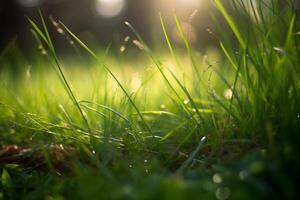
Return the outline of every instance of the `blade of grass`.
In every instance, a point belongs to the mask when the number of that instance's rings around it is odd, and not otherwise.
[[[175,12],[174,11],[173,15],[176,25],[177,28],[180,34],[180,36],[183,41],[188,52],[188,54],[192,63],[193,68],[196,74],[198,81],[201,82],[201,79],[200,74],[198,69],[197,64],[194,58],[193,52],[189,42],[185,34],[181,25],[177,16]]]
[[[85,116],[82,110],[79,105],[77,100],[63,72],[54,47],[49,33],[42,14],[41,11],[42,10],[39,10],[39,14],[43,25],[44,33],[38,27],[32,20],[28,18],[29,21],[34,29],[45,42],[48,47],[55,62],[57,68],[62,79],[64,85],[66,86],[67,90],[68,93],[71,99],[77,108],[81,116],[84,121],[87,128],[88,128],[89,132],[91,132],[91,130],[88,121]]]
[[[243,49],[247,48],[246,47],[246,44],[236,24],[232,18],[229,14],[228,12],[221,1],[222,0],[214,0],[214,4],[219,11],[220,11],[230,27],[240,44]]]
[[[151,51],[142,38],[132,25],[128,22],[125,22],[125,23],[134,33],[137,37],[140,42],[144,45],[146,53],[154,63],[157,68],[165,81],[170,89],[172,90],[179,102],[179,106],[180,104],[184,109],[187,113],[188,112],[191,117],[191,119],[193,119],[195,123],[199,123],[195,117],[194,116],[194,115],[183,102],[183,100],[180,96],[176,90],[172,85],[168,79],[166,75],[163,70],[161,62],[156,58],[155,57]]]
[[[134,108],[138,114],[147,130],[148,130],[151,135],[152,133],[151,129],[140,112],[137,106],[134,102],[130,95],[126,90],[125,88],[119,80],[114,74],[106,65],[106,64],[102,62],[98,56],[89,48],[68,28],[60,21],[59,22],[75,41],[84,49],[98,61],[113,78],[117,83],[121,89],[128,99],[131,104]]]
[[[201,138],[196,148],[195,149],[190,155],[186,161],[177,169],[176,174],[181,174],[184,170],[187,166],[188,167],[193,160],[204,146],[204,145],[206,141],[206,137],[205,136]]]

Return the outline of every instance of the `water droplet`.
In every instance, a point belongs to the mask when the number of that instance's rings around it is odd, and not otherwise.
[[[149,161],[146,159],[143,161],[146,163]]]
[[[44,49],[41,51],[42,55],[47,55],[47,51]]]
[[[166,109],[166,106],[163,104],[161,104],[160,108],[162,109]]]
[[[201,138],[201,140],[203,143],[206,139],[206,136],[205,136]]]
[[[221,183],[223,180],[220,174],[217,173],[213,175],[212,179],[214,183]]]
[[[140,50],[144,50],[145,48],[143,44],[139,41],[137,40],[133,40],[132,43],[137,46]]]
[[[285,55],[286,53],[286,52],[283,48],[279,47],[273,47],[273,50],[280,54]]]
[[[127,49],[126,48],[123,44],[120,48],[120,52],[123,52]]]
[[[56,29],[59,34],[64,34],[64,30],[61,28],[59,27]]]
[[[189,103],[189,99],[185,99],[187,100],[183,100],[185,101],[182,103],[187,104]]]
[[[214,33],[210,30],[212,29],[207,28],[206,31],[211,35]]]
[[[126,36],[124,39],[125,44],[126,43],[130,40],[130,36]]]
[[[96,153],[95,150],[92,150],[92,154],[95,154]]]
[[[232,89],[226,89],[223,94],[225,99],[230,100],[232,98],[233,94],[233,93]]]

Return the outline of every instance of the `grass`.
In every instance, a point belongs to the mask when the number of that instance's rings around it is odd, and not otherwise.
[[[299,163],[296,158],[299,151],[300,101],[299,43],[299,17],[289,1],[283,8],[280,1],[234,1],[227,7],[219,0],[214,0],[214,5],[224,18],[223,22],[215,21],[217,27],[222,27],[219,23],[227,22],[229,29],[219,30],[214,34],[221,40],[216,59],[212,54],[198,53],[194,50],[183,30],[178,17],[174,13],[174,21],[184,45],[184,54],[171,40],[163,16],[159,16],[165,42],[163,50],[152,50],[129,22],[125,23],[132,31],[134,42],[145,57],[138,59],[110,56],[110,48],[99,52],[92,50],[61,22],[54,21],[75,49],[79,48],[85,60],[59,59],[45,21],[40,11],[40,24],[28,18],[41,51],[37,52],[36,59],[28,63],[13,40],[0,55],[1,70],[0,79],[0,127],[1,145],[15,144],[30,151],[16,155],[12,163],[1,162],[0,199],[207,199],[267,199],[296,199]],[[38,165],[46,165],[41,169],[32,165],[37,157]],[[54,145],[63,144],[63,150]],[[25,163],[24,158],[31,160]]]

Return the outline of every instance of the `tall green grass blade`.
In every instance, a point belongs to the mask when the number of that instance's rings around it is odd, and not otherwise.
[[[179,20],[175,12],[174,12],[173,16],[176,24],[176,26],[180,34],[180,36],[183,41],[188,52],[188,54],[190,58],[192,65],[197,77],[198,81],[201,82],[201,79],[197,64],[194,57],[193,52],[193,51],[187,38],[184,32],[180,22],[179,21]]]
[[[177,66],[180,67],[180,64],[178,59],[176,55],[173,47],[170,41],[170,39],[167,31],[165,25],[163,18],[161,14],[159,14],[161,26],[163,30],[164,36],[168,46],[170,52]]]
[[[177,174],[181,174],[191,163],[193,160],[204,146],[204,145],[206,141],[206,137],[202,137],[194,151],[193,151],[185,162],[180,166],[176,172]]]
[[[193,100],[193,99],[190,94],[186,88],[179,80],[174,73],[170,70],[168,70],[169,72],[172,76],[183,91],[187,97],[188,99],[191,103],[193,107],[196,111],[196,113],[199,117],[202,122],[203,123],[204,123],[204,119],[200,113],[197,107],[197,106]]]
[[[128,22],[124,23],[132,30],[139,40],[145,47],[145,50],[148,55],[150,58],[154,63],[157,68],[165,81],[169,87],[173,92],[178,100],[180,105],[183,107],[186,112],[188,112],[191,118],[192,119],[193,119],[195,123],[199,123],[195,117],[194,118],[194,113],[192,113],[188,107],[182,102],[184,102],[182,98],[181,98],[179,94],[174,87],[170,82],[167,77],[163,70],[163,68],[161,62],[156,58],[155,57],[147,45],[139,34],[132,25]]]
[[[109,111],[113,113],[119,117],[123,119],[127,122],[131,124],[132,124],[128,118],[119,112],[112,108],[101,104],[88,101],[81,101],[78,103],[83,104],[89,104],[96,105],[96,106],[104,109]]]
[[[285,43],[285,47],[289,47],[288,46],[290,43],[293,36],[294,28],[296,17],[296,15],[293,15],[290,21],[290,22],[287,34]]]
[[[42,32],[40,28],[39,29],[35,22],[33,22],[30,18],[26,16],[27,19],[33,28],[36,32],[43,40],[49,47],[50,45],[48,41],[43,32]]]
[[[70,29],[60,21],[59,22],[72,38],[85,50],[91,55],[98,60],[99,59],[97,55],[89,48],[88,47],[88,46],[83,43]]]
[[[137,106],[134,102],[129,93],[128,93],[123,85],[110,69],[105,65],[94,52],[90,49],[77,37],[76,37],[74,33],[69,29],[60,21],[59,22],[65,29],[70,35],[70,36],[74,38],[77,43],[91,55],[99,62],[101,63],[101,64],[113,78],[117,83],[121,89],[128,99],[129,101],[136,111],[141,119],[145,127],[149,132],[151,135],[152,133],[151,129],[145,120],[143,116],[140,112]]]
[[[54,60],[56,65],[59,72],[60,77],[63,82],[63,84],[66,88],[69,95],[71,99],[77,108],[81,116],[85,123],[85,124],[89,131],[91,131],[88,121],[84,115],[84,114],[78,103],[78,102],[73,92],[72,91],[70,86],[62,70],[54,47],[52,41],[43,17],[41,12],[39,9],[40,18],[41,18],[44,30],[45,33],[42,32],[38,27],[32,20],[28,18],[29,21],[34,29],[43,40],[44,40],[48,47]]]
[[[221,1],[222,0],[214,0],[215,4],[215,5],[217,8],[222,14],[225,19],[229,25],[233,32],[240,44],[243,49],[247,48],[246,47],[246,44],[236,24],[226,9]]]

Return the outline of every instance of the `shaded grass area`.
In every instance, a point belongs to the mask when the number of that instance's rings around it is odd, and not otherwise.
[[[220,0],[215,0],[214,4],[231,28],[231,34],[219,29],[220,47],[216,53],[200,53],[194,51],[181,27],[179,18],[174,13],[174,20],[185,48],[180,50],[171,41],[162,16],[160,20],[166,43],[166,50],[151,50],[131,25],[125,23],[133,32],[131,41],[145,57],[140,60],[111,56],[108,49],[98,52],[92,50],[61,22],[51,19],[53,25],[61,30],[76,51],[80,49],[88,62],[62,59],[57,55],[42,14],[40,24],[29,19],[42,54],[29,66],[13,43],[0,56],[3,67],[1,71],[0,110],[0,127],[1,145],[15,144],[24,147],[12,159],[12,163],[2,162],[0,199],[96,199],[100,198],[123,199],[219,199],[287,198],[296,198],[296,184],[299,179],[299,163],[296,159],[299,148],[300,113],[299,32],[299,22],[297,12],[289,1],[283,8],[279,1],[254,3],[250,0],[246,5],[243,1],[234,1],[231,8],[240,18],[235,20]],[[9,69],[18,65],[19,73]],[[3,161],[6,152],[2,151],[0,157]],[[38,168],[31,163],[44,165]],[[57,169],[57,164],[62,165],[62,169]],[[243,28],[246,23],[251,28]]]

